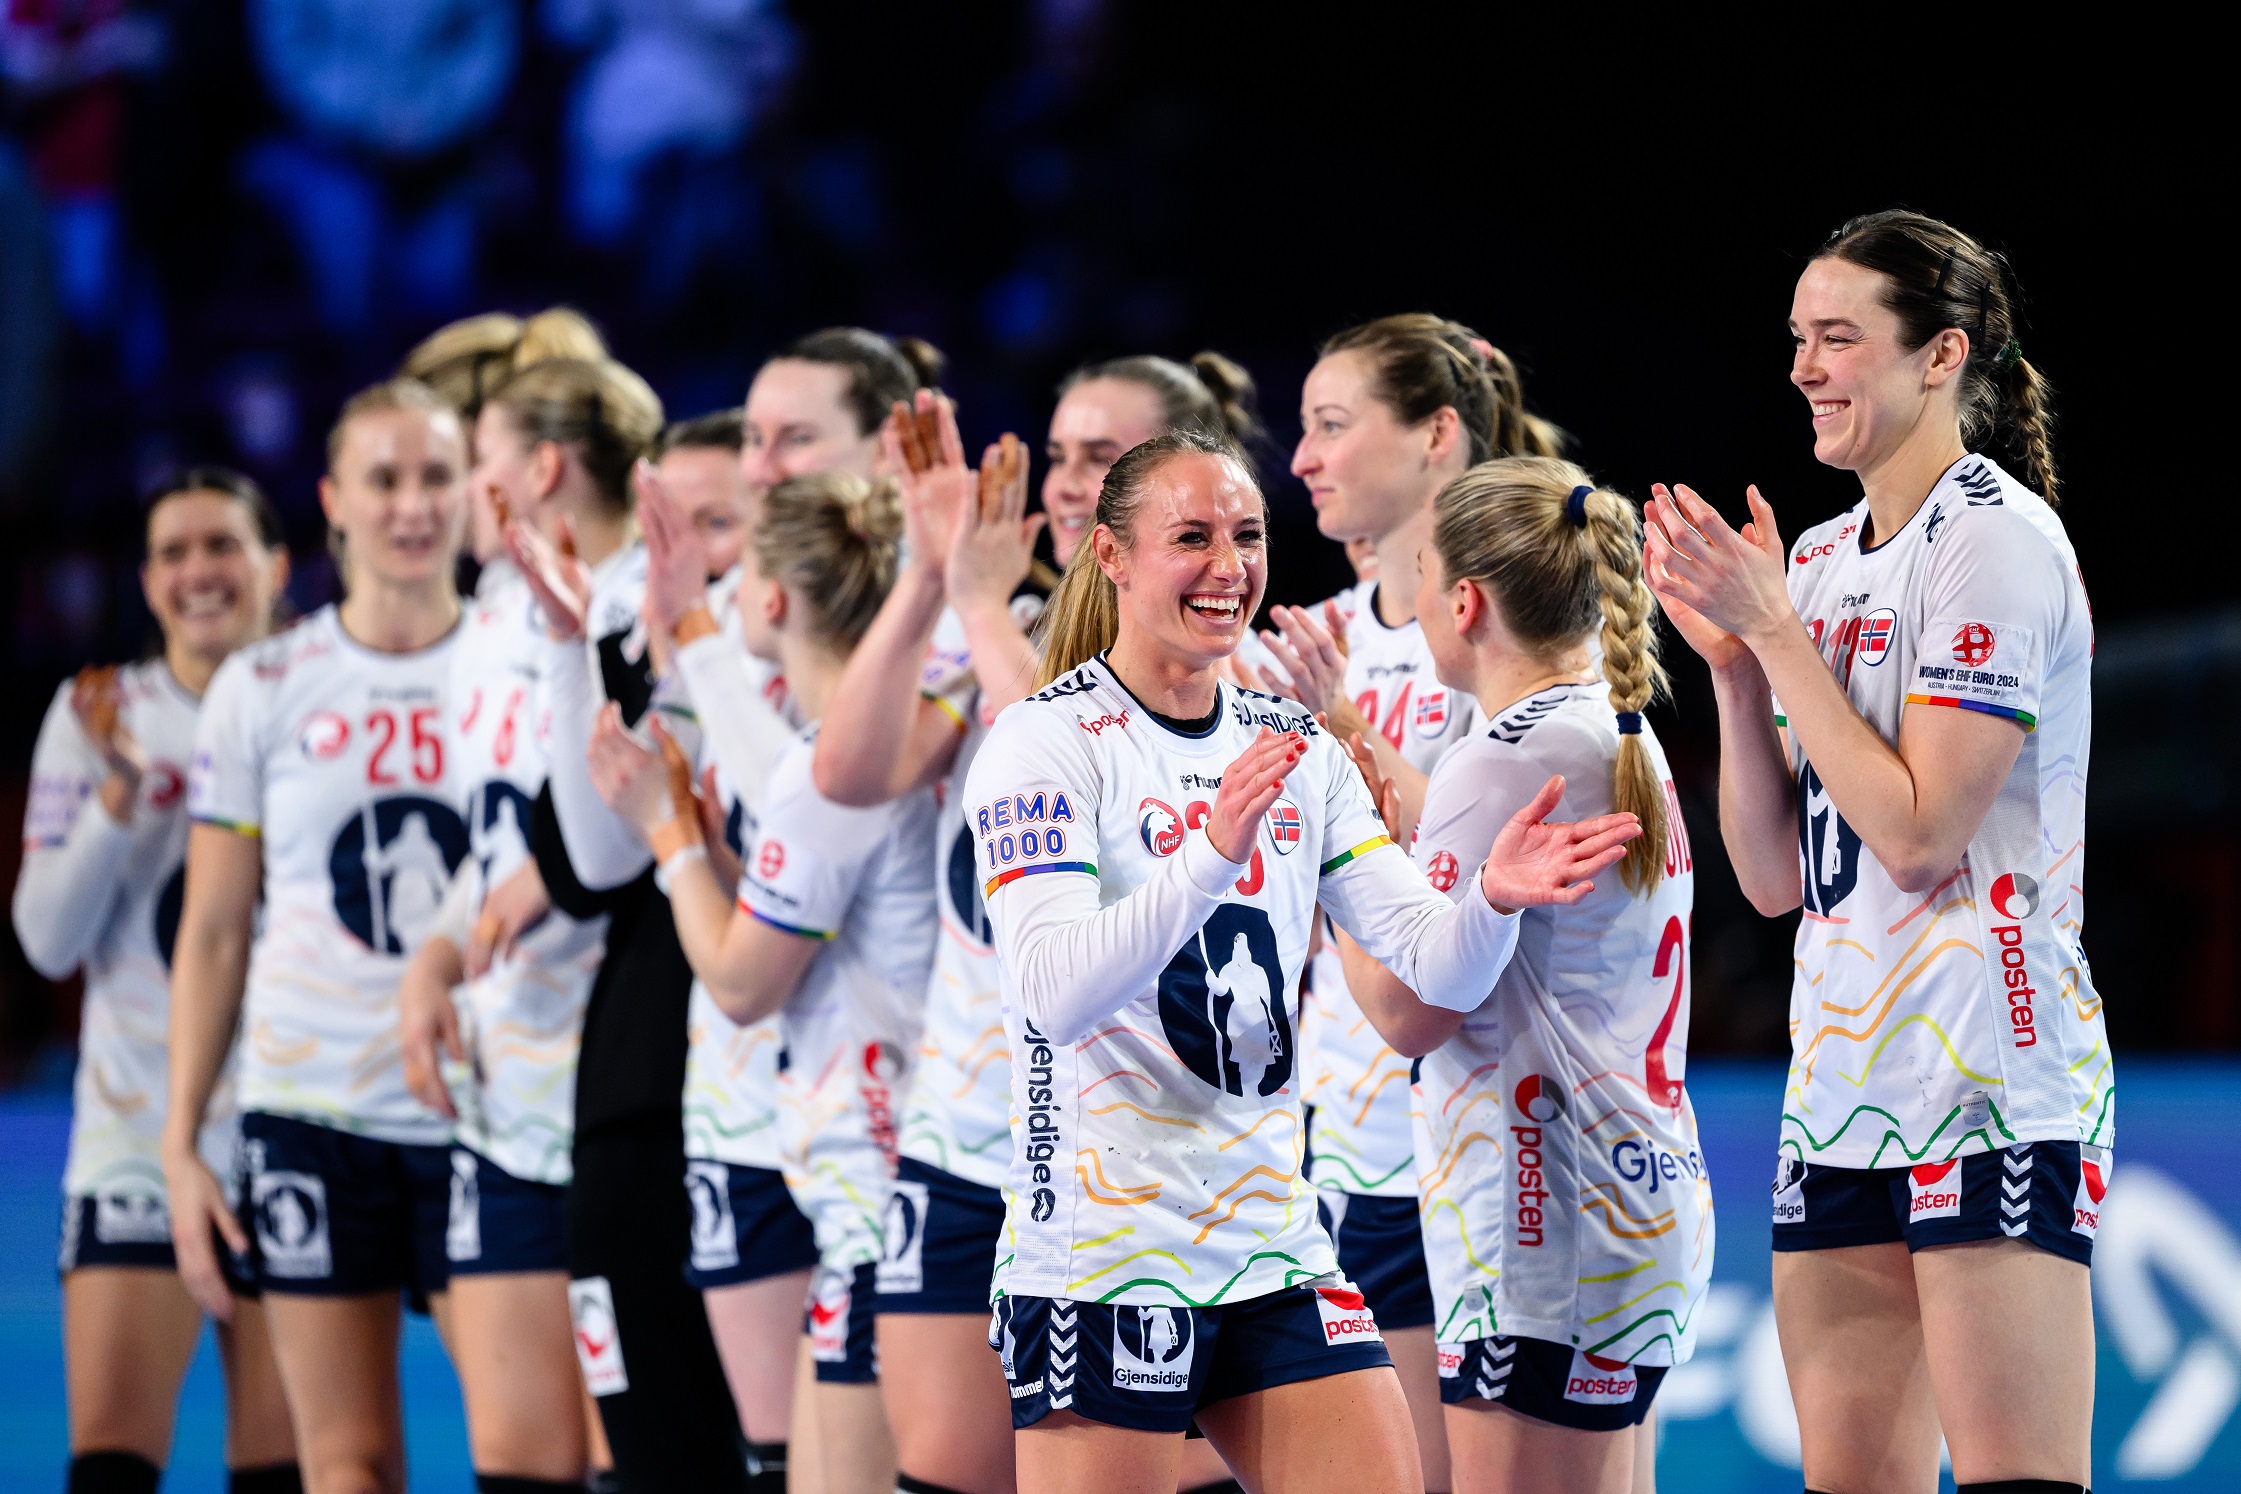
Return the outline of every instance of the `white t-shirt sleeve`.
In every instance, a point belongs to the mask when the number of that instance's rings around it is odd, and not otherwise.
[[[1190,830],[1177,854],[1162,860],[1146,883],[1109,905],[1101,905],[1098,810],[1104,774],[1089,743],[1069,740],[1074,724],[1017,707],[1000,717],[968,774],[964,803],[999,958],[1026,1019],[1052,1043],[1071,1043],[1154,984],[1176,950],[1200,927],[1247,864],[1223,858],[1200,829]]]
[[[197,720],[194,756],[189,775],[187,810],[191,820],[254,836],[262,833],[265,743],[263,729],[265,693],[259,688],[251,658],[239,652],[218,669],[205,695]]]
[[[108,768],[71,711],[67,682],[49,709],[35,748],[23,840],[23,856],[13,900],[14,921],[20,944],[34,967],[50,979],[63,979],[85,959],[97,943],[118,890],[119,875],[134,841],[130,827],[117,824],[95,799]]]
[[[1326,737],[1318,745],[1331,759],[1325,860],[1318,897],[1339,927],[1428,1004],[1459,1011],[1473,1010],[1483,1001],[1515,949],[1519,918],[1496,912],[1480,891],[1474,862],[1466,894],[1451,903],[1393,844],[1373,810],[1358,772]]]
[[[605,803],[591,782],[588,765],[588,747],[594,722],[604,703],[591,646],[579,640],[563,642],[547,640],[542,666],[551,726],[549,777],[556,815],[571,866],[586,889],[595,891],[616,888],[641,874],[652,861],[651,853],[634,829]]]
[[[883,809],[858,809],[834,804],[803,785],[799,791],[775,796],[760,814],[755,840],[745,847],[738,903],[749,915],[787,932],[821,940],[834,939],[876,852],[883,845],[891,816]]]
[[[1915,674],[1908,686],[1907,704],[1962,708],[2017,721],[2027,732],[2037,724],[2049,645],[2059,632],[2067,592],[2055,553],[2023,517],[2003,508],[1972,508],[1951,520],[1951,530],[1933,545],[1925,566],[1921,632],[1915,641]]]
[[[675,653],[675,667],[682,678],[703,734],[703,753],[714,760],[737,793],[754,810],[761,810],[769,777],[794,740],[796,733],[755,687],[738,644],[720,632],[695,639]]]

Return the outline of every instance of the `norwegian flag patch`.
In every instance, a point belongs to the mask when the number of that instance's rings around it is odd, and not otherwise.
[[[1302,841],[1303,819],[1296,805],[1284,798],[1278,798],[1266,813],[1271,841],[1279,855],[1287,855]]]

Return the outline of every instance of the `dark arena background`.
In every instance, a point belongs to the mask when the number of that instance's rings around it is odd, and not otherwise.
[[[1902,204],[1951,220],[2008,255],[2026,296],[2023,342],[2058,389],[2064,506],[2098,625],[2086,939],[2121,1074],[2123,1133],[2097,1264],[2096,1488],[2202,1490],[2241,1487],[2241,611],[2220,407],[2223,263],[2190,274],[2230,205],[2231,153],[2162,102],[2189,89],[2149,68],[2127,77],[2025,68],[2000,40],[1943,33],[1917,56],[1830,51],[1680,63],[1719,38],[1600,37],[1539,38],[1397,7],[1269,10],[1062,0],[971,7],[620,0],[9,1],[0,25],[0,589],[10,639],[0,700],[0,817],[21,818],[32,742],[56,683],[87,661],[139,657],[153,636],[137,587],[136,493],[166,467],[215,460],[252,472],[281,504],[297,563],[290,601],[308,612],[334,593],[314,489],[334,408],[443,320],[484,308],[579,307],[679,417],[737,403],[761,358],[799,332],[841,321],[926,337],[947,352],[968,450],[1011,429],[1039,452],[1057,378],[1088,357],[1217,348],[1252,370],[1273,437],[1259,455],[1274,514],[1271,601],[1319,599],[1349,576],[1287,471],[1302,379],[1326,333],[1380,313],[1426,308],[1468,323],[1517,358],[1532,408],[1563,426],[1589,470],[1639,500],[1654,481],[1687,481],[1734,517],[1756,481],[1791,534],[1855,501],[1855,480],[1815,464],[1783,326],[1793,281],[1810,250],[1850,214]],[[1664,1490],[1795,1490],[1798,1441],[1769,1311],[1766,1194],[1782,1080],[1794,921],[1758,918],[1720,857],[1713,702],[1699,661],[1669,634],[1674,694],[1651,711],[1674,762],[1698,870],[1690,1075],[1719,1206],[1719,1264],[1698,1353],[1662,1397]],[[54,1247],[79,995],[39,978],[0,934],[0,1488],[58,1488],[67,1456]],[[417,1319],[406,1340],[406,1404],[415,1488],[471,1488],[456,1387],[432,1333]],[[167,1489],[222,1488],[220,1380],[207,1342],[187,1387]]]

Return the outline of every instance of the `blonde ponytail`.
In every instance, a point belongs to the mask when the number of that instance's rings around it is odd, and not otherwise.
[[[1434,503],[1434,543],[1448,580],[1473,579],[1487,586],[1511,632],[1527,648],[1555,660],[1600,628],[1604,675],[1621,733],[1613,783],[1613,809],[1638,815],[1644,833],[1629,845],[1620,869],[1622,883],[1638,897],[1654,889],[1663,872],[1669,814],[1663,785],[1641,736],[1643,710],[1667,684],[1660,662],[1654,602],[1643,578],[1640,516],[1625,496],[1596,486],[1576,464],[1550,456],[1517,456],[1480,463],[1446,486]]]

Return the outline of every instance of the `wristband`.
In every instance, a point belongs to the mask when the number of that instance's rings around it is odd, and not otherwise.
[[[716,634],[720,630],[705,604],[696,604],[681,616],[671,630],[671,637],[678,646],[686,645],[700,638]]]
[[[657,863],[665,863],[672,857],[689,848],[704,849],[698,825],[679,817],[665,821],[654,828],[646,839]]]

